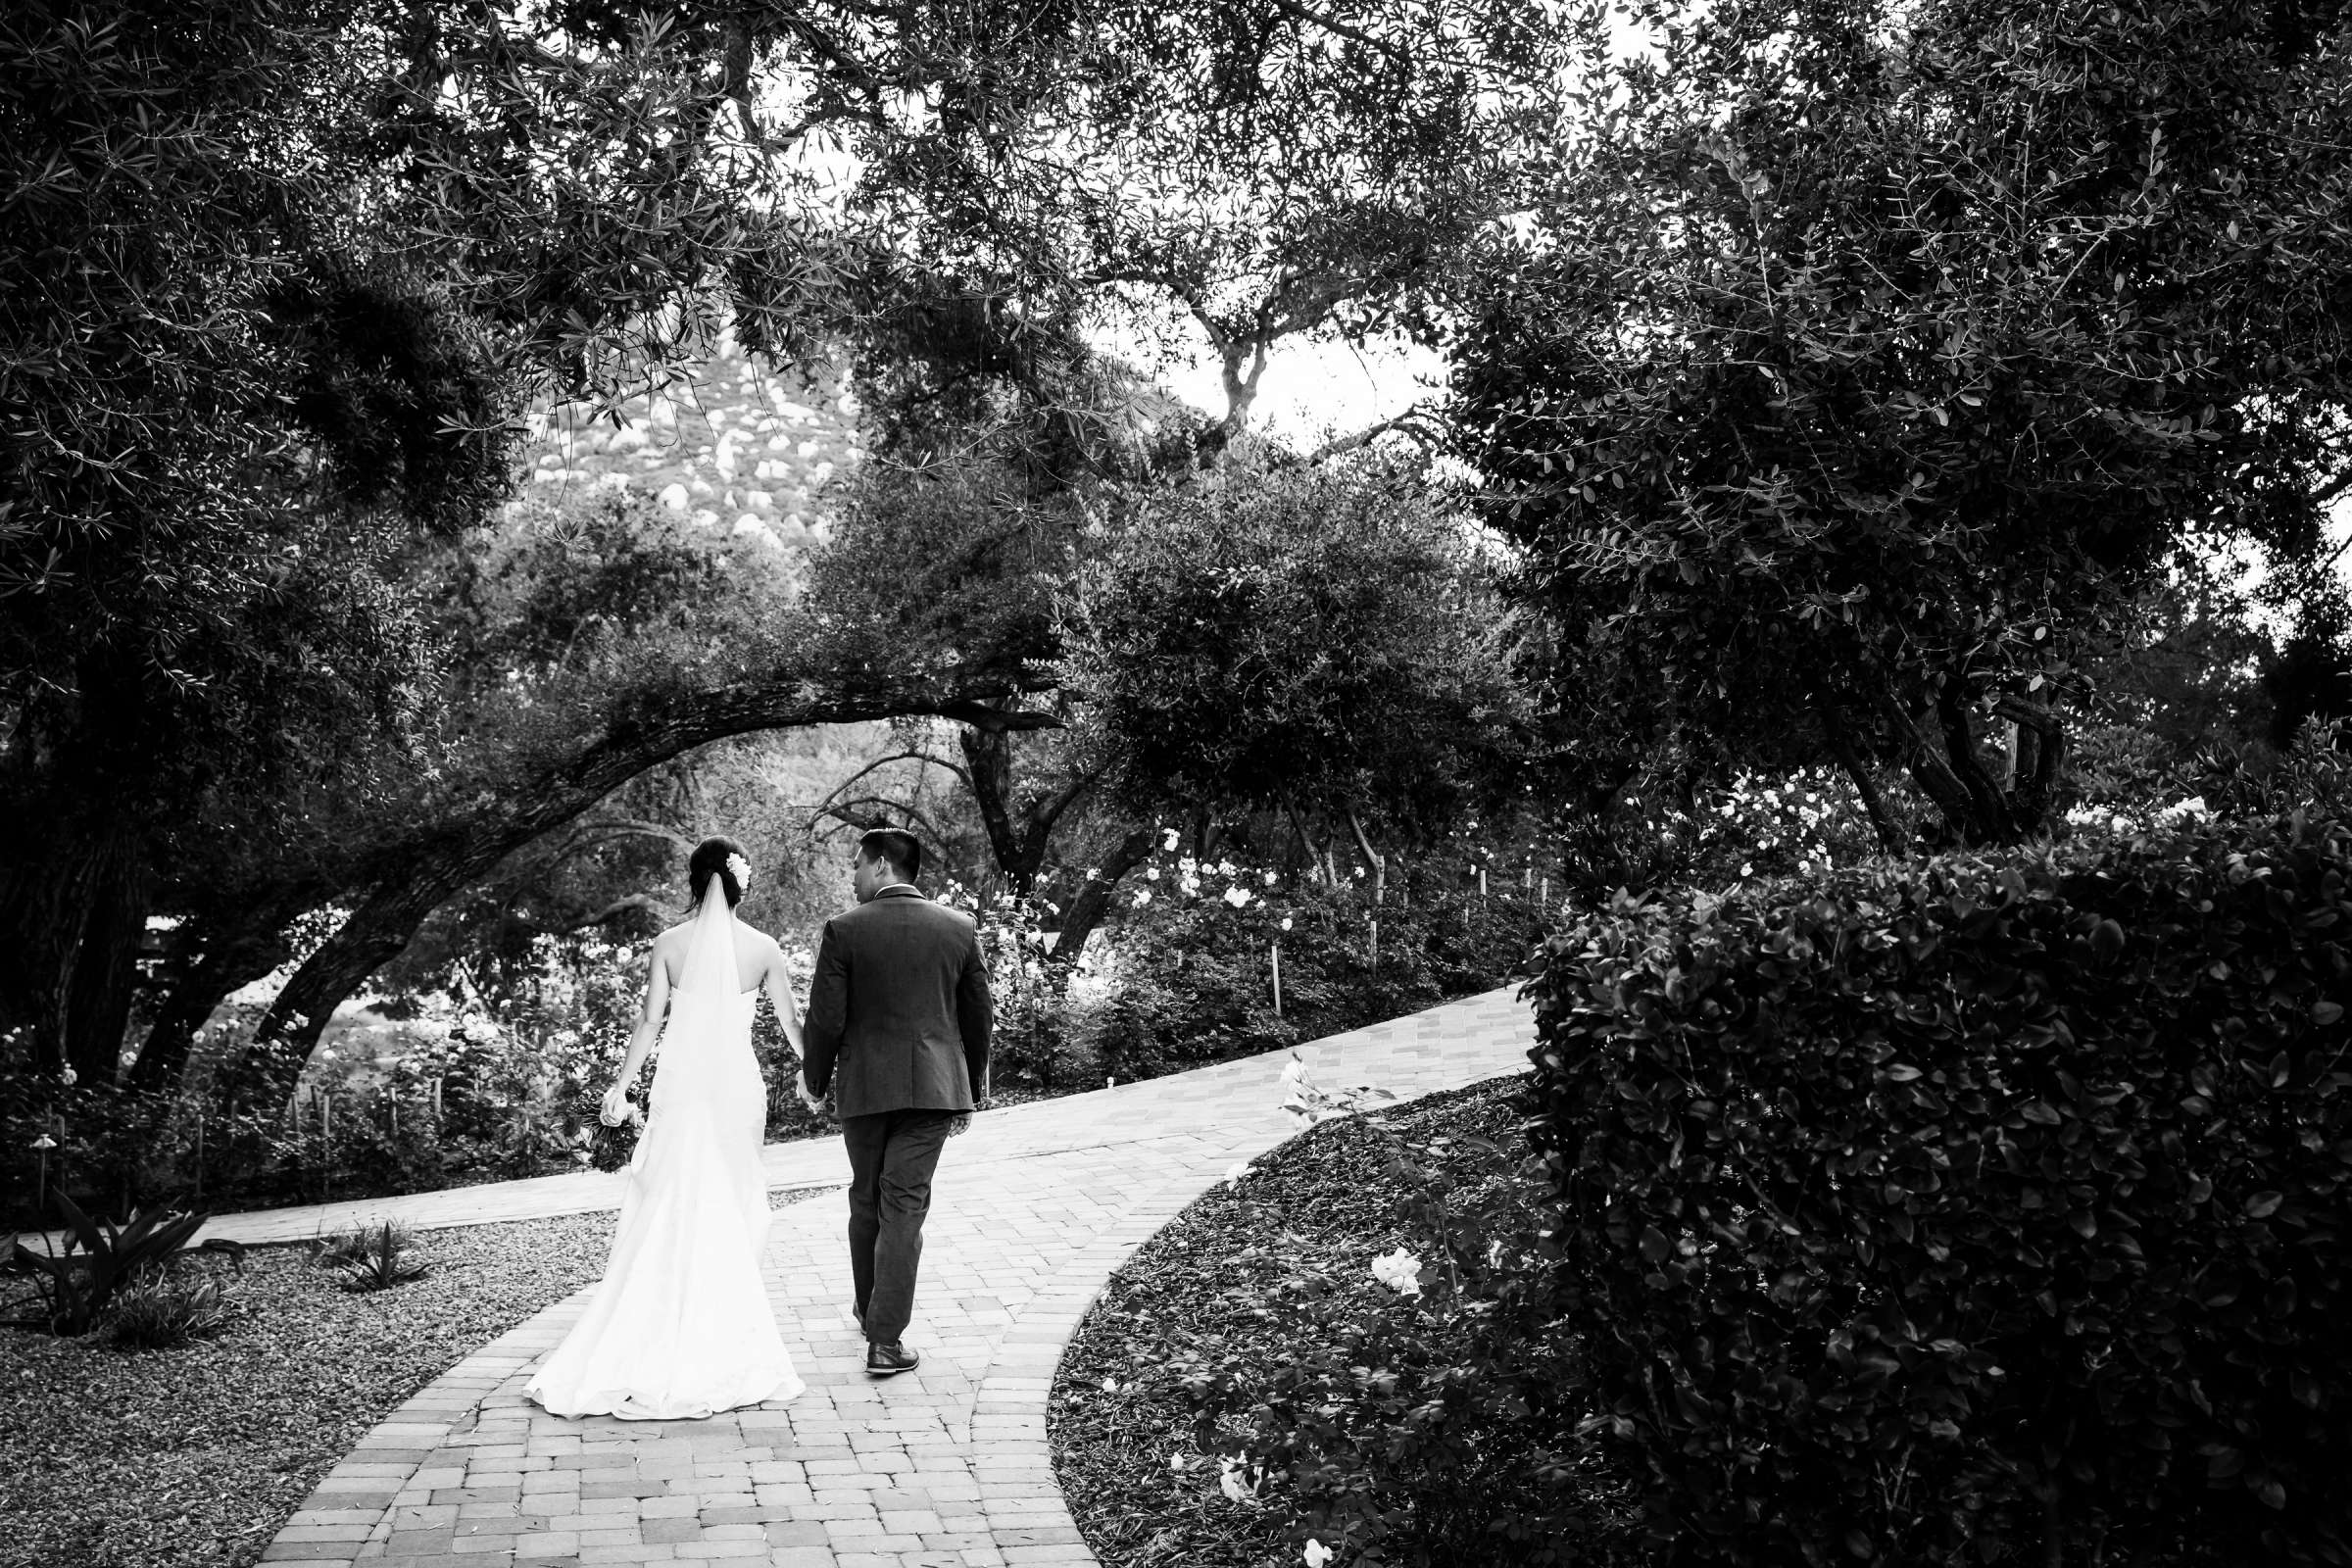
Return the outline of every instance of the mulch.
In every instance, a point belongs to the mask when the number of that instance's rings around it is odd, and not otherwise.
[[[609,1251],[614,1215],[603,1212],[417,1233],[415,1250],[433,1269],[422,1279],[373,1295],[345,1292],[335,1271],[313,1265],[307,1245],[253,1250],[240,1275],[224,1261],[192,1257],[177,1266],[226,1280],[241,1309],[224,1334],[170,1349],[132,1351],[116,1347],[106,1327],[75,1339],[0,1326],[0,1568],[241,1568],[254,1563],[329,1469],[378,1421],[472,1350],[601,1276]],[[811,1196],[805,1192],[771,1194],[771,1203]]]

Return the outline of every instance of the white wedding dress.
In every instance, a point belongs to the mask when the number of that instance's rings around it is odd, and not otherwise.
[[[647,1122],[630,1164],[608,1265],[581,1318],[527,1384],[526,1396],[559,1416],[608,1414],[628,1419],[699,1418],[743,1405],[793,1398],[804,1391],[777,1328],[760,1269],[771,1218],[760,1152],[765,1121],[766,1088],[749,1040],[758,992],[738,993],[734,918],[718,877],[712,877],[699,908],[660,1043]]]

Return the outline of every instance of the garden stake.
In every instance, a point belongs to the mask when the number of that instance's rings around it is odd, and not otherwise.
[[[201,1207],[205,1151],[205,1116],[200,1108],[196,1119],[194,1202]]]
[[[1279,954],[1279,944],[1275,943],[1270,947],[1273,1002],[1275,1015],[1279,1018],[1282,1014],[1281,983]]]
[[[1377,966],[1378,952],[1379,922],[1375,919],[1369,922],[1369,938],[1368,960],[1371,965]]]

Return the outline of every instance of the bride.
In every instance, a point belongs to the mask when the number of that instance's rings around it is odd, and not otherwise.
[[[645,1003],[619,1076],[603,1099],[603,1119],[614,1125],[629,1108],[625,1092],[660,1036],[662,1047],[649,1099],[650,1115],[630,1164],[608,1265],[582,1316],[529,1382],[526,1396],[559,1416],[608,1414],[628,1419],[698,1418],[737,1406],[795,1397],[804,1390],[780,1337],[760,1270],[770,1215],[760,1152],[765,1120],[765,1085],[749,1040],[759,993],[764,988],[795,1053],[803,1037],[782,954],[774,940],[734,918],[751,866],[734,840],[713,836],[697,847],[688,862],[693,918],[659,935],[652,951]]]

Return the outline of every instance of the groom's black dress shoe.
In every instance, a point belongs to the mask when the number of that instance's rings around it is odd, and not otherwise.
[[[900,1344],[869,1343],[865,1366],[868,1377],[887,1377],[914,1368],[919,1362],[919,1354],[904,1348]]]

